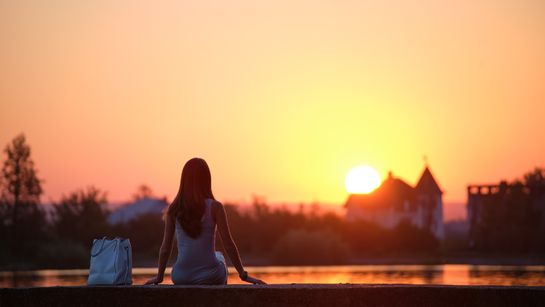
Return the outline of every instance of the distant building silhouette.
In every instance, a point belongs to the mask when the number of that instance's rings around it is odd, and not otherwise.
[[[467,185],[467,214],[469,225],[469,243],[470,247],[480,249],[484,247],[494,246],[493,239],[493,234],[499,234],[499,230],[495,231],[490,229],[500,225],[505,229],[507,223],[514,223],[515,217],[521,214],[525,215],[526,219],[516,220],[523,225],[516,225],[517,230],[522,228],[522,226],[526,226],[533,221],[538,224],[538,232],[545,233],[545,184],[541,183],[533,184],[509,184],[504,181],[498,184]]]
[[[168,206],[168,204],[164,198],[159,198],[143,197],[130,203],[123,205],[112,212],[108,217],[108,223],[113,224],[125,223],[131,220],[136,218],[141,215],[146,214],[163,214]]]
[[[437,239],[442,239],[444,236],[442,191],[439,186],[427,165],[415,188],[411,186],[404,181],[393,176],[390,171],[387,179],[374,191],[368,194],[351,194],[345,204],[347,220],[352,221],[362,220],[375,223],[385,228],[389,229],[393,228],[401,222],[405,220],[417,227],[429,230]]]

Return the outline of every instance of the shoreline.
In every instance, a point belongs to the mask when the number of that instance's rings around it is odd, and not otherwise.
[[[353,258],[343,263],[315,264],[279,264],[268,261],[263,258],[247,258],[243,265],[250,267],[325,267],[329,266],[390,265],[468,265],[491,266],[538,266],[545,265],[545,255],[528,255],[523,257],[515,255],[509,256],[476,255],[474,256],[440,256],[418,257],[405,256],[393,257],[369,257]],[[89,267],[70,267],[36,266],[28,265],[12,266],[0,266],[0,272],[34,271],[49,270],[84,270]],[[135,261],[133,267],[145,269],[156,268],[156,261]],[[168,267],[174,263],[169,262]]]

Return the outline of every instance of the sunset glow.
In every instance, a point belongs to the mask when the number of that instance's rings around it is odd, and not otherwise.
[[[455,301],[463,307],[482,303],[493,292],[495,301],[531,305],[538,294],[544,296],[545,274],[545,0],[346,0],[338,1],[288,0],[258,1],[252,0],[148,1],[0,0],[0,285],[0,295],[17,306],[45,300],[46,305],[65,305],[71,288],[122,286],[137,292],[162,283],[190,294],[188,304],[215,305],[230,295],[193,295],[193,285],[242,285],[260,292],[244,300],[244,305],[275,304],[273,296],[259,294],[265,288],[278,292],[282,305],[301,305],[301,297],[289,291],[305,291],[305,305],[354,305],[370,299],[383,305],[440,305],[464,291]],[[169,304],[180,295],[166,295],[158,303]],[[80,304],[91,305],[98,300],[86,294]],[[436,287],[446,288],[438,295],[426,295]]]
[[[222,201],[249,201],[254,194],[266,197],[268,203],[320,203],[342,205],[348,196],[343,183],[348,168],[367,162],[383,175],[390,170],[414,185],[423,167],[424,154],[445,191],[445,202],[465,202],[467,183],[485,183],[514,178],[545,163],[545,144],[529,134],[543,130],[545,86],[545,1],[468,0],[460,1],[244,1],[177,1],[164,3],[124,1],[59,1],[3,1],[0,5],[0,105],[0,148],[22,131],[27,137],[40,177],[44,179],[44,202],[90,184],[107,191],[110,202],[127,200],[139,185],[147,183],[158,196],[175,197],[183,164],[194,155],[206,159],[212,171],[214,194]]]

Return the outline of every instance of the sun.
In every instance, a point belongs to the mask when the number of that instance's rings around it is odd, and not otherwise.
[[[366,194],[371,192],[379,186],[381,182],[381,178],[378,172],[373,168],[369,166],[359,166],[350,170],[345,179],[345,186],[348,193],[355,194]]]

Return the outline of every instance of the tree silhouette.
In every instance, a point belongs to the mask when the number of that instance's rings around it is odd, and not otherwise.
[[[536,167],[533,171],[529,172],[524,175],[524,180],[527,186],[534,187],[545,186],[545,168],[542,168]]]
[[[149,198],[153,197],[153,192],[151,188],[147,185],[145,184],[141,184],[143,185],[138,186],[137,190],[133,195],[134,202],[140,200],[144,198]]]
[[[39,208],[40,197],[42,193],[41,180],[37,178],[37,173],[32,160],[30,146],[26,144],[25,136],[21,134],[13,139],[11,143],[7,145],[4,151],[7,157],[3,164],[0,177],[0,261],[5,262],[16,268],[19,263],[24,263],[36,255],[36,247],[47,237],[45,212]]]
[[[106,207],[107,201],[106,195],[95,187],[90,187],[86,190],[81,190],[70,193],[68,196],[63,196],[59,203],[54,204],[54,217],[53,226],[56,230],[56,234],[61,238],[87,246],[91,244],[93,239],[109,234],[109,227],[106,220],[109,213]]]
[[[38,179],[33,160],[31,158],[31,150],[29,145],[27,145],[24,134],[20,134],[12,140],[11,144],[7,145],[4,151],[8,157],[4,162],[0,179],[2,202],[11,209],[10,221],[6,221],[10,224],[16,225],[20,214],[21,206],[36,205],[40,202],[40,197],[43,191],[41,185],[41,180]]]

